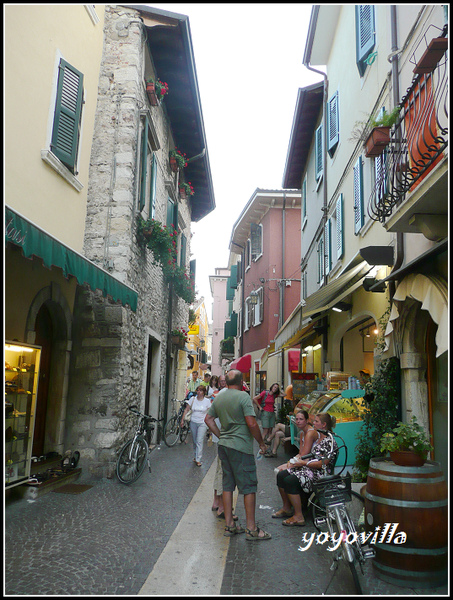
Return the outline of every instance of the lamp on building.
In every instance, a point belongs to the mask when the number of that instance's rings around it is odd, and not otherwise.
[[[254,290],[252,291],[251,292],[249,297],[250,303],[250,304],[254,305],[258,304],[259,295],[257,294],[259,293]]]
[[[333,310],[337,312],[345,312],[351,309],[352,308],[352,304],[345,302],[339,301],[336,305],[332,307],[332,311]]]

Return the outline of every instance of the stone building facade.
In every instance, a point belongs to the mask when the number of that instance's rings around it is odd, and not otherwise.
[[[92,473],[109,476],[113,473],[117,451],[130,432],[135,419],[127,409],[132,403],[156,418],[165,419],[169,410],[169,399],[177,395],[179,376],[185,377],[185,352],[174,348],[170,342],[169,331],[176,327],[187,327],[189,304],[174,293],[164,277],[161,267],[154,263],[152,251],[140,244],[137,235],[138,220],[153,218],[164,225],[173,220],[178,232],[178,258],[188,270],[190,259],[190,227],[195,199],[181,200],[177,185],[184,174],[170,170],[169,151],[180,145],[181,133],[171,122],[172,113],[164,98],[157,107],[151,105],[146,95],[145,78],[168,80],[173,100],[178,93],[177,85],[171,86],[171,73],[157,72],[149,41],[155,26],[162,28],[170,23],[184,31],[180,21],[171,19],[171,13],[143,14],[140,10],[114,5],[106,5],[103,50],[95,128],[92,152],[84,249],[86,256],[135,290],[138,295],[137,311],[114,303],[88,288],[78,288],[74,313],[74,334],[67,420],[67,447],[78,448]]]

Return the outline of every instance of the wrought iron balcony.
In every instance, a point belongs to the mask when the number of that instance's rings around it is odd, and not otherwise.
[[[375,184],[368,206],[368,212],[372,219],[385,223],[428,176],[443,159],[448,143],[448,76],[446,27],[439,38],[435,38],[428,44],[422,57],[415,64],[415,76],[410,87],[400,102],[400,112],[398,120],[391,132],[390,143],[380,156],[376,157]]]

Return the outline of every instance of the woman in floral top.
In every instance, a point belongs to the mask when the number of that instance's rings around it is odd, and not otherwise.
[[[289,517],[281,523],[286,526],[304,526],[305,522],[302,512],[300,493],[301,491],[309,493],[313,490],[313,482],[318,480],[323,474],[323,464],[327,466],[327,474],[332,474],[334,459],[338,450],[338,446],[335,440],[328,434],[335,425],[335,419],[327,413],[322,413],[315,416],[313,425],[318,434],[318,439],[313,443],[312,452],[316,457],[308,459],[296,459],[288,469],[279,472],[277,476],[277,485],[283,501],[283,508],[272,516],[276,518]],[[336,453],[328,459],[322,459],[326,451],[331,453],[332,449]]]

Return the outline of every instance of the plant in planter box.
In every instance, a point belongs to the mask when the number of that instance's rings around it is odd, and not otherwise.
[[[186,155],[176,148],[169,151],[169,155],[170,161],[170,166],[175,173],[178,170],[187,166],[187,162]]]
[[[140,217],[139,219],[137,235],[139,243],[152,250],[155,264],[162,266],[167,263],[169,259],[174,260],[176,253],[176,245],[177,232],[173,226],[168,227],[153,219],[144,220]]]
[[[372,115],[364,121],[357,121],[351,134],[351,140],[363,141],[366,149],[365,155],[368,157],[380,156],[390,141],[390,128],[398,121],[400,113],[400,106],[398,105],[389,113],[384,111],[378,116]]]
[[[178,328],[173,329],[170,334],[172,339],[172,342],[177,345],[183,346],[187,343],[189,342],[189,338],[187,334],[187,330],[183,329],[182,327],[178,327]]]
[[[149,77],[146,81],[146,86],[147,94],[151,104],[155,107],[168,93],[168,85],[166,82],[162,82],[158,79],[155,80]]]
[[[170,264],[164,270],[167,280],[172,282],[174,292],[182,299],[189,304],[192,304],[195,300],[195,293],[194,286],[184,267],[176,265],[176,261]]]
[[[428,452],[434,450],[429,440],[429,436],[425,431],[418,423],[414,415],[409,423],[405,423],[399,422],[396,427],[392,429],[392,432],[384,433],[381,438],[380,448],[381,452],[389,452],[392,459],[396,464],[407,464],[405,460],[407,457],[415,467],[417,463],[421,465],[425,462]],[[412,461],[406,454],[414,453],[419,460]],[[399,456],[394,453],[403,452],[407,456]]]
[[[195,194],[194,189],[191,183],[190,182],[186,183],[184,182],[179,184],[179,188],[180,194],[182,198],[186,198]]]

